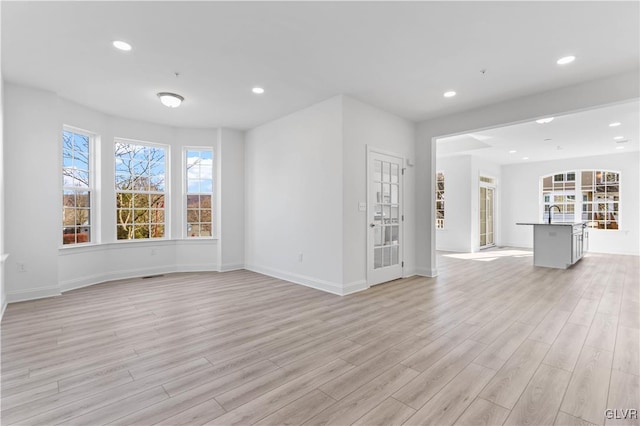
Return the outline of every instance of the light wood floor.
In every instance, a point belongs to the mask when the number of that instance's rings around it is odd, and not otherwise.
[[[638,425],[638,420],[605,419],[605,409],[639,409],[639,257],[590,254],[569,271],[532,267],[532,258],[494,249],[482,259],[460,259],[439,255],[440,276],[434,279],[416,277],[386,284],[343,298],[249,272],[177,274],[154,278],[118,281],[69,292],[60,297],[9,305],[2,322],[2,424],[41,425],[261,424],[408,425],[419,424]]]

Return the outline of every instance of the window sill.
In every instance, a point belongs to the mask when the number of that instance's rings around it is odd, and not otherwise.
[[[217,237],[201,237],[199,238],[158,239],[148,240],[122,240],[105,243],[92,243],[88,244],[60,246],[58,249],[58,255],[67,255],[85,252],[89,252],[107,250],[114,250],[121,249],[125,247],[148,247],[173,245],[182,244],[205,244],[219,241]]]

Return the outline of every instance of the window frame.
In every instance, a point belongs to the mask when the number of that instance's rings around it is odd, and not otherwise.
[[[621,211],[622,199],[621,195],[622,179],[622,172],[618,171],[601,168],[597,168],[581,169],[577,168],[558,172],[548,173],[539,177],[539,203],[541,210],[541,217],[543,222],[548,220],[546,207],[551,205],[560,204],[564,206],[572,204],[574,209],[572,215],[572,222],[586,222],[589,229],[593,230],[610,231],[615,231],[621,229]],[[598,202],[594,199],[590,201],[584,201],[584,192],[589,190],[585,188],[583,180],[583,173],[591,173],[593,185],[589,185],[594,193],[597,185],[596,176],[597,172],[604,173],[612,173],[617,175],[618,179],[615,183],[617,187],[618,200],[610,202],[616,204],[617,210],[613,210],[618,213],[615,219],[615,227],[609,227],[599,228],[597,224],[601,222],[590,219],[583,219],[583,214],[588,212],[592,213],[596,211],[595,207]],[[571,196],[575,198],[571,204],[565,198],[565,201],[558,203],[555,200],[545,201],[545,195],[554,196],[567,197]],[[544,182],[545,178],[551,178],[551,189],[546,189]],[[562,184],[563,188],[558,190],[554,190],[554,184]],[[564,175],[564,180],[558,181],[554,178],[559,175]],[[574,174],[574,180],[567,180],[569,174]],[[591,209],[585,212],[584,207],[591,204]],[[571,184],[573,188],[565,188],[566,184]],[[566,217],[570,213],[565,213],[563,209],[563,216]],[[603,186],[613,186],[609,185],[605,182]]]
[[[113,209],[115,216],[114,226],[115,234],[115,243],[119,244],[124,243],[124,244],[167,241],[171,239],[171,164],[170,160],[171,146],[170,144],[145,141],[121,137],[114,137],[113,142],[113,152],[112,156],[113,162],[113,176],[112,185],[114,197],[113,200]],[[149,237],[145,238],[118,239],[118,212],[117,199],[118,193],[130,193],[135,194],[140,193],[149,194],[160,194],[159,191],[125,191],[117,189],[117,180],[116,147],[118,143],[164,149],[164,191],[161,193],[164,197],[164,205],[163,210],[164,220],[163,224],[164,228],[164,233],[162,237],[153,238]],[[152,210],[151,205],[147,209]]]
[[[59,249],[70,249],[91,246],[99,244],[99,230],[98,217],[99,207],[97,204],[98,196],[96,195],[98,186],[96,180],[98,175],[96,172],[96,161],[98,146],[98,135],[94,132],[75,126],[63,124],[61,135],[59,153],[60,193],[64,199],[65,191],[85,191],[89,193],[89,223],[88,227],[90,228],[89,241],[85,242],[77,242],[64,244],[64,235],[59,243]],[[64,132],[68,132],[88,137],[88,184],[86,188],[80,187],[70,187],[64,185],[64,152],[65,148],[64,143]],[[60,222],[62,226],[63,236],[65,227],[64,222],[64,201],[61,206],[62,208],[62,217]]]
[[[211,146],[206,146],[201,145],[197,146],[183,146],[182,153],[182,205],[181,209],[182,215],[181,228],[182,238],[186,240],[214,240],[218,238],[216,225],[218,216],[217,209],[217,184],[216,165],[217,157],[215,148]],[[212,156],[212,185],[210,193],[206,192],[190,193],[188,187],[188,165],[187,163],[189,151],[210,151]],[[188,195],[210,195],[211,199],[211,236],[188,236]]]

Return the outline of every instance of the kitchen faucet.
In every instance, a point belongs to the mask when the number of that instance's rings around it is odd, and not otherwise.
[[[550,207],[549,205],[548,212],[549,216],[548,217],[548,224],[551,224],[552,217],[551,214],[551,209],[555,207],[556,209],[557,207],[558,213],[560,213],[561,215],[562,212],[559,206],[555,205],[551,205]]]

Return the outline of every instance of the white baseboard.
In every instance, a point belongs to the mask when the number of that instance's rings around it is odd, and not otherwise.
[[[38,299],[50,297],[55,296],[59,296],[61,293],[59,287],[43,287],[39,288],[36,288],[25,291],[11,292],[7,292],[7,303],[13,303],[18,302]]]
[[[417,275],[428,277],[436,277],[438,274],[437,268],[430,268],[432,269],[427,268],[417,267],[415,273]]]
[[[415,268],[410,268],[412,269],[405,269],[403,273],[403,278],[408,278],[417,275]]]
[[[366,280],[360,280],[350,283],[346,284],[343,286],[343,290],[342,295],[346,295],[351,294],[369,289],[371,287],[367,284]]]
[[[227,264],[222,264],[220,268],[219,269],[220,272],[224,272],[244,269],[244,264],[242,263],[229,263]]]
[[[201,272],[218,271],[217,265],[213,264],[193,264],[189,265],[176,265],[162,268],[154,267],[133,269],[115,272],[107,272],[60,282],[60,290],[64,292],[106,282],[116,280],[137,278],[152,275],[164,274],[180,272]]]
[[[603,254],[624,255],[636,256],[640,256],[640,254],[637,252],[617,251],[598,251],[589,249],[586,253]]]
[[[244,269],[259,273],[265,275],[284,280],[334,294],[342,296],[343,294],[343,289],[342,285],[326,281],[303,275],[288,272],[272,268],[255,265],[245,265]]]
[[[204,263],[206,264],[194,264],[176,265],[172,272],[219,272],[219,268],[218,268],[217,264]]]

